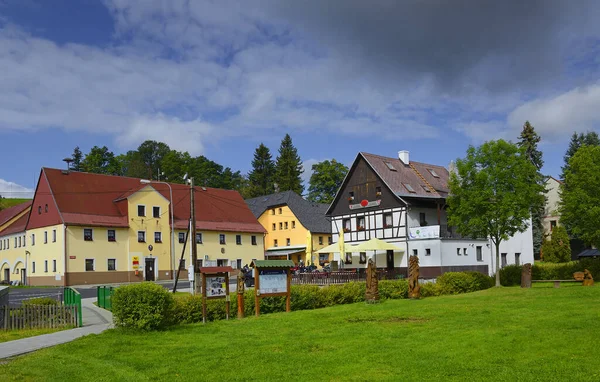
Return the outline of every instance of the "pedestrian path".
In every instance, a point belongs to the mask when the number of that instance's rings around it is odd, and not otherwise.
[[[0,359],[7,358],[35,351],[41,349],[69,342],[81,337],[91,334],[99,334],[108,329],[113,327],[111,312],[98,307],[93,304],[96,300],[95,298],[82,299],[82,313],[83,327],[61,331],[53,333],[0,343]]]

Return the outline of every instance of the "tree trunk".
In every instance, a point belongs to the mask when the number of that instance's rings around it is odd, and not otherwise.
[[[500,280],[500,254],[499,252],[500,242],[499,240],[495,242],[496,252],[496,282],[495,286],[498,287],[502,286],[501,285]]]

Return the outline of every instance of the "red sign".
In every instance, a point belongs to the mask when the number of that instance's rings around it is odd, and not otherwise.
[[[70,259],[76,259],[76,256],[69,256]]]
[[[380,205],[381,201],[382,200],[370,201],[366,200],[362,200],[359,204],[353,204],[349,205],[349,208],[353,210],[354,209],[366,208],[371,207],[375,207]]]

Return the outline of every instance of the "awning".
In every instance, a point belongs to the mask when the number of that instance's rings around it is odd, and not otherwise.
[[[305,252],[306,248],[297,248],[285,249],[286,248],[279,250],[268,249],[265,253],[265,258],[267,258],[271,256],[287,256],[298,253]]]
[[[600,256],[600,251],[597,249],[593,249],[587,249],[578,254],[578,258],[585,257],[593,257]]]
[[[394,244],[375,238],[373,238],[354,247],[352,251],[358,252],[367,251],[388,250],[392,250],[398,252],[404,252],[404,250]]]

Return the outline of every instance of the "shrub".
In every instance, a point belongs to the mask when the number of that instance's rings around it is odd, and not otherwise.
[[[500,269],[500,279],[501,285],[505,286],[509,286],[520,285],[521,281],[522,266],[513,264],[514,265],[508,265]]]
[[[532,280],[557,280],[572,279],[575,272],[580,272],[587,268],[592,274],[592,276],[600,275],[600,259],[581,259],[583,260],[564,263],[534,263],[532,266]],[[510,265],[500,269],[500,274],[501,284],[505,286],[520,285],[520,281],[522,266]]]
[[[557,226],[552,230],[551,240],[545,240],[542,245],[541,252],[541,257],[545,262],[554,263],[561,263],[570,261],[571,259],[570,239],[564,226]]]
[[[420,285],[420,287],[421,297],[433,297],[441,295],[441,291],[440,286],[438,283],[434,282],[426,282]]]
[[[380,280],[379,283],[379,293],[381,299],[406,299],[408,296],[408,280],[399,280],[395,281],[389,280]]]
[[[34,298],[22,301],[22,305],[26,306],[33,305],[58,305],[59,303],[58,301],[50,297],[41,297],[37,298]]]
[[[470,271],[468,272],[448,272],[439,277],[435,283],[439,285],[438,287],[441,294],[456,294],[472,292],[489,288],[493,285],[493,279],[490,277],[479,272],[474,272]]]
[[[120,287],[115,290],[112,299],[112,311],[115,323],[117,326],[142,330],[154,330],[163,328],[167,326],[171,317],[174,303],[172,294],[161,286],[153,283],[139,283]]]

